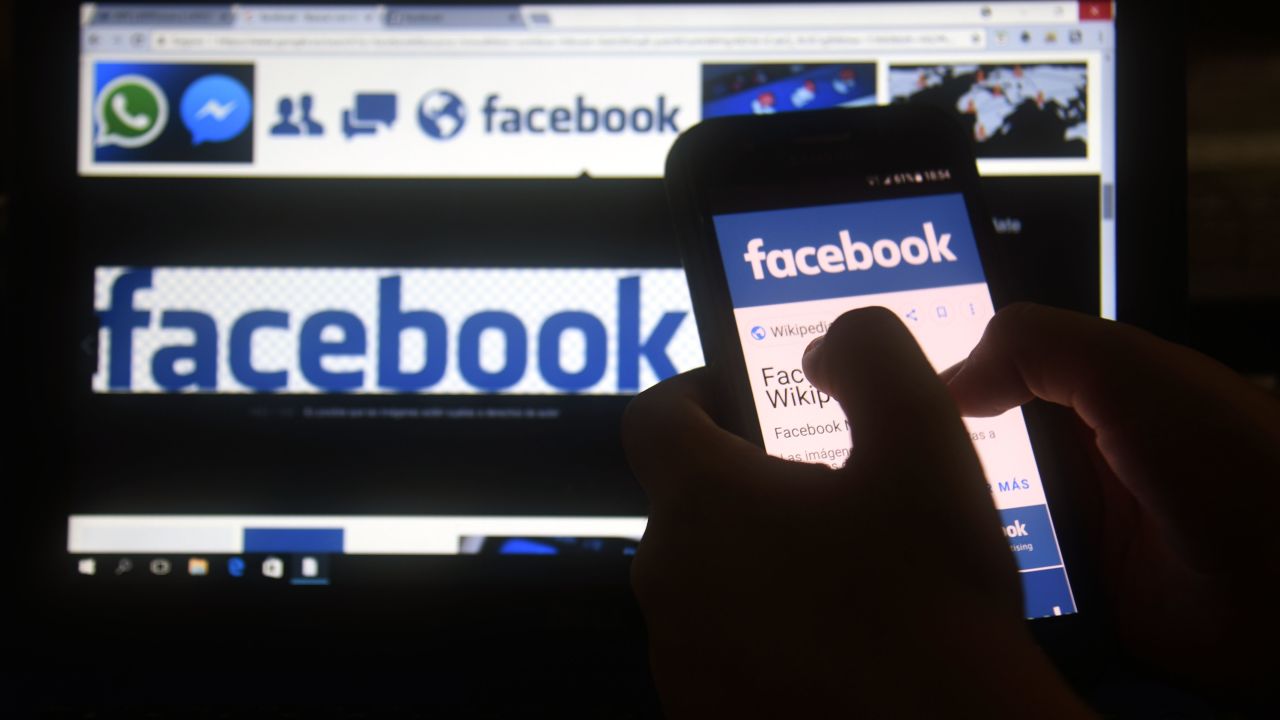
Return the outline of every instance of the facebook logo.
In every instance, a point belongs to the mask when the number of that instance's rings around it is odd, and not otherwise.
[[[500,95],[493,93],[486,96],[482,108],[486,133],[518,134],[522,133],[539,134],[591,134],[603,131],[612,134],[627,132],[638,134],[678,134],[680,130],[677,119],[681,107],[670,103],[664,94],[658,94],[653,103],[633,106],[597,106],[586,99],[584,95],[577,95],[572,102],[561,105],[543,105],[522,106],[502,103]]]
[[[854,242],[848,229],[839,231],[840,245],[805,246],[794,249],[780,249],[763,252],[764,238],[755,238],[748,242],[743,258],[751,267],[754,280],[763,280],[766,263],[769,274],[775,278],[798,277],[798,273],[811,276],[826,273],[850,272],[869,269],[875,265],[886,268],[893,268],[904,262],[910,265],[919,265],[929,262],[956,262],[957,258],[949,248],[951,233],[936,233],[933,223],[925,221],[923,225],[922,237],[909,236],[897,242],[889,239],[879,239],[872,245],[862,241]]]
[[[960,193],[825,206],[719,215],[714,220],[734,307],[738,308],[840,297],[978,283],[985,281],[963,197]]]
[[[93,386],[100,392],[320,392],[609,394],[633,392],[703,362],[680,270],[544,269],[420,269],[406,270],[278,268],[98,268],[96,306],[103,352]]]
[[[1034,505],[1026,507],[999,510],[1003,533],[1007,539],[1020,569],[1028,570],[1061,565],[1062,563],[1050,520],[1047,505]]]

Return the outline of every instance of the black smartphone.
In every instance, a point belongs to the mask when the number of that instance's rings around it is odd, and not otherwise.
[[[791,460],[840,466],[850,455],[850,435],[839,404],[807,382],[800,365],[803,349],[844,311],[866,306],[883,306],[898,314],[938,370],[966,358],[1004,297],[996,281],[1001,274],[998,253],[992,251],[993,226],[980,200],[979,180],[970,142],[961,127],[940,111],[909,105],[894,106],[710,119],[688,130],[674,145],[667,159],[666,180],[704,355],[716,372],[732,416],[720,420],[771,454]],[[1066,566],[1033,443],[1021,408],[996,417],[966,420],[1021,574],[1027,618],[1065,617],[1078,613],[1070,568]]]

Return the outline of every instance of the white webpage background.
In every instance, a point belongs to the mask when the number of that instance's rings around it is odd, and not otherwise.
[[[798,369],[804,349],[815,336],[774,339],[771,332],[763,341],[753,338],[751,329],[788,323],[799,324],[830,322],[847,310],[873,306],[885,306],[901,317],[936,370],[944,369],[966,358],[994,313],[987,287],[981,283],[933,289],[907,291],[734,309],[767,452],[778,457],[804,456],[806,452],[848,448],[851,442],[849,434],[778,438],[775,429],[844,421],[843,410],[833,401],[820,411],[811,405],[774,409],[766,399],[762,368]],[[998,508],[1005,509],[1045,503],[1045,497],[1021,410],[1016,408],[997,417],[964,419],[971,434],[984,433],[988,436],[974,443]],[[1026,480],[1027,487],[998,492],[999,481]]]

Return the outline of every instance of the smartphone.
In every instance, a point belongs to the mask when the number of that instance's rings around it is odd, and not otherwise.
[[[732,416],[721,420],[770,454],[795,461],[841,466],[850,455],[850,434],[842,410],[834,400],[808,383],[800,364],[804,348],[844,311],[867,306],[887,307],[901,318],[937,370],[967,358],[1004,296],[989,280],[1000,275],[999,258],[992,250],[993,226],[981,203],[976,166],[969,139],[955,120],[934,109],[902,105],[709,119],[680,136],[667,157],[666,181],[705,357],[718,374]],[[1016,408],[994,418],[965,419],[1021,575],[1027,618],[1070,616],[1078,610],[1023,411]]]

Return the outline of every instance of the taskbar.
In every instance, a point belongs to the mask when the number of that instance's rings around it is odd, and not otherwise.
[[[333,583],[333,565],[357,570],[352,561],[368,566],[375,558],[406,559],[415,556],[537,556],[626,560],[635,555],[648,520],[644,517],[504,516],[71,515],[68,525],[69,569],[78,579],[127,583],[197,583],[220,577],[238,582],[298,586],[325,586]],[[999,509],[1002,528],[1018,566],[1027,618],[1052,617],[1076,613],[1076,604],[1046,504]]]
[[[124,556],[280,554],[412,555],[555,554],[584,546],[596,547],[592,540],[614,540],[638,543],[648,521],[642,516],[468,516],[188,515],[114,515],[78,514],[68,517],[68,553],[85,556],[110,554]]]
[[[170,552],[132,554],[104,553],[71,555],[70,562],[71,573],[81,580],[127,584],[194,584],[229,580],[253,585],[312,586],[329,586],[334,578],[335,560],[345,554],[301,551],[297,552],[258,552],[234,554],[206,553],[187,554]],[[456,555],[489,556],[532,556],[628,558],[634,555],[639,543],[638,539],[620,538],[489,536],[470,536]]]

